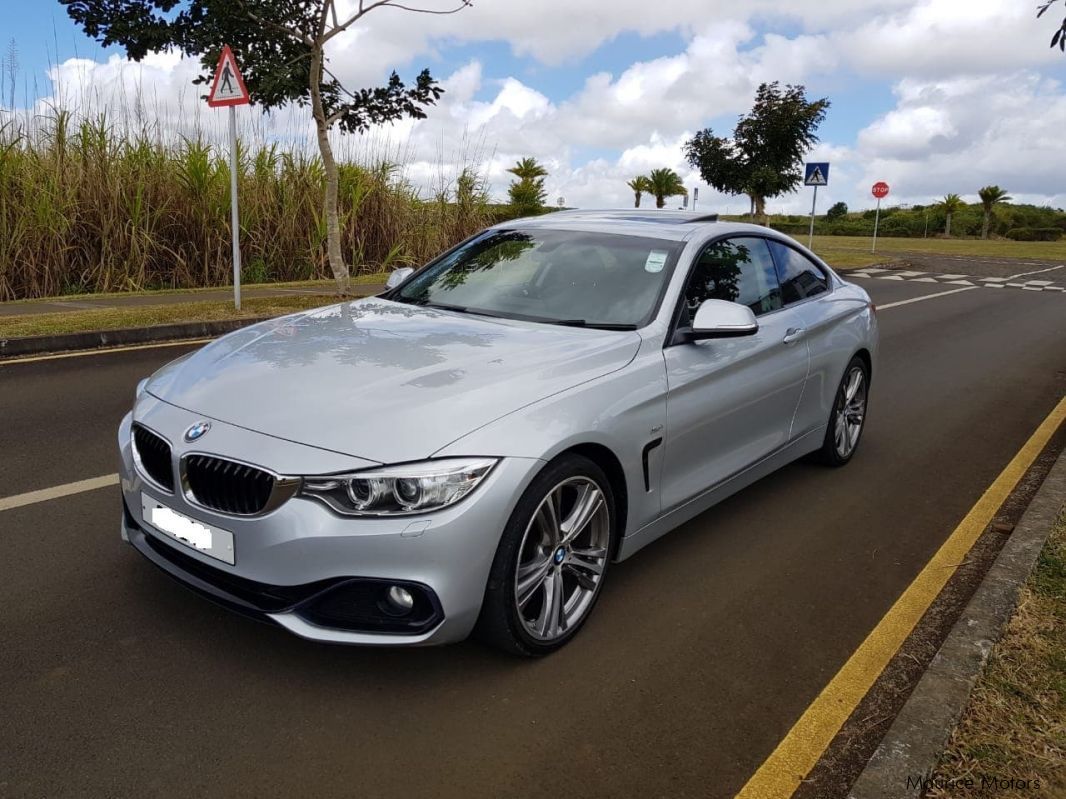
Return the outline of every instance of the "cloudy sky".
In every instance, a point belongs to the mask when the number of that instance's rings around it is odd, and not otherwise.
[[[474,7],[454,16],[430,16],[385,9],[368,16],[361,27],[337,39],[331,54],[331,69],[353,87],[379,84],[392,68],[407,78],[428,66],[448,91],[426,121],[404,123],[340,145],[348,154],[388,153],[407,162],[408,176],[428,190],[462,162],[479,164],[489,178],[494,196],[503,198],[508,178],[504,170],[518,157],[534,155],[549,168],[549,200],[588,208],[632,205],[627,179],[656,167],[673,167],[700,193],[700,208],[734,213],[747,210],[746,199],[715,194],[682,159],[681,144],[703,126],[728,133],[762,81],[805,84],[811,97],[828,97],[833,104],[812,159],[832,162],[830,186],[819,194],[820,207],[841,199],[854,209],[873,205],[868,188],[877,179],[892,184],[890,204],[925,202],[951,191],[972,199],[980,186],[997,182],[1018,199],[1063,206],[1066,171],[1060,154],[1066,122],[1066,94],[1060,81],[1066,57],[1046,47],[1062,13],[1035,20],[1035,0],[884,0],[876,4],[838,0],[475,0]],[[164,52],[134,66],[84,37],[52,0],[0,0],[0,46],[14,39],[18,52],[15,105],[23,110],[60,99],[63,105],[119,105],[126,114],[155,116],[168,131],[184,134],[197,128],[216,136],[224,113],[206,110],[190,82],[199,66]],[[265,117],[243,110],[245,133],[307,146],[311,133],[302,114],[278,113]],[[809,189],[770,201],[770,211],[809,211]],[[447,0],[422,0],[428,7],[443,8]]]

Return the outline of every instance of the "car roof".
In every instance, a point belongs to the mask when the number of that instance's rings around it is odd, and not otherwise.
[[[620,234],[677,241],[686,241],[696,233],[705,232],[728,234],[757,232],[763,234],[774,233],[769,228],[751,224],[720,221],[718,214],[686,211],[651,209],[589,209],[550,212],[542,215],[511,220],[495,225],[492,229],[537,228]]]

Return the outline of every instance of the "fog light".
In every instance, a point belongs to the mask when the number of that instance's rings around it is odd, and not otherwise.
[[[414,605],[414,598],[408,590],[402,587],[393,585],[389,589],[387,595],[388,600],[391,606],[396,610],[402,613],[406,613],[411,611]]]

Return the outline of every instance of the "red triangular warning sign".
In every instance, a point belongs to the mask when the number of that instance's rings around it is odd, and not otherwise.
[[[229,46],[225,44],[221,54],[207,102],[210,107],[232,106],[250,103],[250,96],[238,68],[236,60]]]

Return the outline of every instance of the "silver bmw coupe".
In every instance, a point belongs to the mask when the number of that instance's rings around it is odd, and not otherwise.
[[[763,227],[719,222],[714,216],[633,210],[561,212],[495,226],[460,244],[420,270],[398,269],[381,295],[264,322],[230,334],[165,366],[138,386],[133,411],[120,423],[122,537],[159,568],[216,602],[316,641],[374,645],[420,645],[458,641],[473,632],[494,645],[527,657],[547,654],[569,641],[589,618],[612,565],[726,497],[803,455],[840,467],[854,457],[863,429],[878,343],[875,308],[867,294],[791,239]]]

